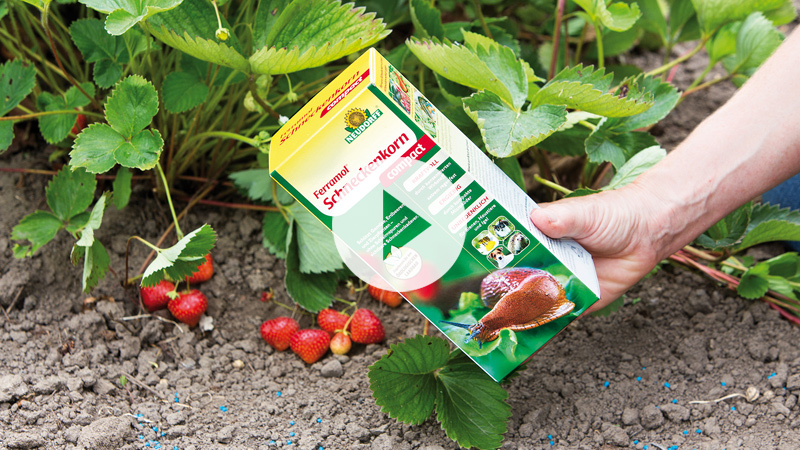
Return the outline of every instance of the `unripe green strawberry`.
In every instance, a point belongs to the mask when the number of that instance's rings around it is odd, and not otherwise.
[[[351,338],[353,342],[365,344],[372,344],[382,342],[385,338],[385,331],[381,322],[373,312],[367,309],[360,308],[355,311],[351,320],[350,327]]]
[[[294,333],[290,339],[290,346],[293,352],[299,355],[306,363],[311,364],[318,360],[328,351],[330,343],[330,336],[326,331],[317,329],[305,329]]]

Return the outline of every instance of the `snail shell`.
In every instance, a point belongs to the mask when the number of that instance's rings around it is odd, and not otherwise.
[[[466,340],[475,339],[481,344],[496,339],[502,329],[507,328],[516,331],[534,328],[568,314],[576,305],[567,299],[562,285],[550,274],[544,270],[528,268],[511,268],[496,271],[485,277],[481,284],[480,294],[484,305],[493,309],[475,324],[469,325],[446,322],[467,329],[470,333]]]

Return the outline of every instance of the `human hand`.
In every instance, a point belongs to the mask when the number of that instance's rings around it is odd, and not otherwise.
[[[635,183],[618,190],[604,192],[584,197],[576,197],[543,204],[531,213],[531,220],[544,233],[552,238],[570,237],[574,239],[593,255],[600,286],[601,298],[587,312],[595,311],[615,300],[649,272],[662,259],[670,254],[673,233],[668,225],[670,221],[669,205]]]

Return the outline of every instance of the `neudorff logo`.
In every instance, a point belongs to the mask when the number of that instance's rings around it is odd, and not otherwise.
[[[378,108],[372,113],[367,109],[363,110],[358,108],[354,108],[345,113],[345,130],[351,133],[344,138],[348,144],[353,142],[358,137],[382,115],[382,111]]]

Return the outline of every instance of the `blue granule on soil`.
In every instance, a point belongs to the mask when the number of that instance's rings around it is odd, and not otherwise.
[[[696,433],[701,434],[702,432],[702,430],[700,429],[698,429],[697,428]]]
[[[688,430],[684,430],[683,433],[684,435],[688,435],[689,433],[689,431]]]
[[[227,412],[227,406],[220,406],[220,410],[223,412]]]
[[[721,386],[724,387],[726,386],[726,383],[725,382],[721,382]]]
[[[669,389],[671,387],[670,383],[666,382],[665,381],[664,386]]]
[[[637,381],[641,381],[642,379],[641,375],[640,377],[639,375],[636,379]]]
[[[289,422],[290,426],[296,425],[295,424],[295,420],[294,422],[293,420]]]
[[[322,419],[320,418],[318,418],[316,419],[317,423],[321,423],[322,421]]]
[[[275,393],[277,394],[276,395],[279,397],[283,394],[279,391]]]
[[[735,406],[731,406],[731,411],[736,411],[736,407]]]
[[[605,388],[609,387],[610,383],[609,381],[605,381],[604,383],[604,387],[607,387]]]
[[[678,400],[677,402],[677,399],[673,399],[672,402],[673,404],[677,404]]]
[[[295,436],[295,432],[291,432],[289,433],[290,437],[294,437]]]

